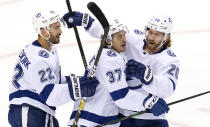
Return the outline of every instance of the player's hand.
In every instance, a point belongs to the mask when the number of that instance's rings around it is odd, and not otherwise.
[[[88,69],[86,69],[83,76],[88,77],[90,70]]]
[[[91,78],[89,77],[83,76],[85,77],[80,77],[79,79],[80,83],[81,95],[83,97],[90,97],[94,95],[96,90],[97,85],[98,87],[99,82],[96,78],[96,77]]]
[[[98,87],[99,81],[94,77],[95,78],[91,78],[84,76],[76,76],[73,74],[71,74],[67,80],[69,88],[70,98],[71,96],[72,100],[76,100],[82,97],[90,97],[94,95],[96,90],[97,85]]]
[[[166,104],[165,100],[161,99],[163,98],[159,98],[156,96],[152,96],[151,94],[147,97],[146,97],[143,103],[143,104],[146,109],[150,109],[150,110],[153,114],[154,116],[158,116],[164,114],[164,113],[168,113],[169,109],[168,105]]]
[[[66,13],[62,18],[62,20],[64,20],[68,27],[68,28],[72,28],[74,26],[84,26],[85,29],[88,30],[92,24],[92,23],[94,20],[93,18],[86,13],[83,14],[83,13],[75,11],[74,11],[70,14],[71,13]]]
[[[125,71],[127,79],[128,78],[135,77],[141,80],[141,82],[145,84],[145,85],[149,85],[152,82],[153,78],[152,72],[151,68],[148,67],[143,64],[132,59],[127,62]]]

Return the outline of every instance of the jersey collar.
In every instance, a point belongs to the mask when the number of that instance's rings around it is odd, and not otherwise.
[[[36,40],[31,44],[38,47],[42,47],[40,43]]]

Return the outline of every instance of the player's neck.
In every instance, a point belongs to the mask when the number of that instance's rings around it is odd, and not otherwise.
[[[52,45],[48,42],[47,41],[47,40],[41,37],[40,38],[39,36],[38,41],[42,47],[49,51],[51,51],[51,47]]]

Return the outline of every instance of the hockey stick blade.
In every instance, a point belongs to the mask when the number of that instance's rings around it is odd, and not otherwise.
[[[149,112],[148,108],[147,110],[135,113],[131,115],[123,117],[119,119],[114,120],[100,125],[94,126],[95,127],[102,127],[108,125],[114,124],[127,119],[132,118],[139,115]],[[201,96],[206,94],[210,93],[210,91],[208,91],[198,94],[188,97],[182,99],[169,103],[168,102],[168,106],[173,105],[177,103],[178,103],[188,100]]]
[[[87,6],[88,8],[91,12],[98,20],[101,24],[104,29],[107,28],[109,28],[109,23],[101,10],[94,2],[89,2]]]
[[[97,65],[101,55],[103,49],[105,44],[105,42],[107,39],[108,34],[109,30],[109,24],[106,18],[101,10],[94,2],[89,2],[87,6],[88,8],[98,20],[101,24],[104,30],[104,35],[101,41],[100,47],[99,47],[95,62],[94,63],[92,70],[89,72],[88,76],[92,77],[93,79],[96,69]],[[80,116],[81,115],[81,111],[83,108],[85,101],[83,97],[80,103],[80,105],[75,117],[72,127],[76,127]]]

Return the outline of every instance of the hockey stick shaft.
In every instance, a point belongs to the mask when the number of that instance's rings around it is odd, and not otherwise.
[[[73,27],[77,41],[79,48],[81,56],[83,63],[85,69],[87,69],[87,63],[84,52],[81,42],[78,31],[76,26],[73,26]],[[72,10],[71,5],[69,0],[66,0],[67,7],[70,14],[72,13]]]
[[[88,66],[87,67],[87,63],[84,52],[81,42],[78,31],[76,26],[73,26],[74,31],[76,39],[77,39],[77,41],[80,52],[83,63],[85,69],[87,70]],[[79,109],[75,117],[75,118],[77,121],[74,121],[73,126],[71,127],[75,127],[78,121],[80,115],[81,113],[81,111],[84,105],[84,99],[82,99],[80,104]],[[72,8],[71,7],[70,0],[66,0],[67,7],[70,14],[72,13]]]
[[[93,2],[89,2],[87,6],[88,8],[98,20],[102,26],[104,30],[104,35],[102,39],[101,38],[101,43],[99,48],[98,51],[95,62],[94,63],[93,67],[89,74],[90,77],[94,77],[94,76],[98,62],[100,58],[102,51],[105,45],[105,42],[107,39],[108,34],[109,30],[109,23],[106,18],[105,16],[99,7]]]
[[[106,39],[107,41],[107,37],[109,30],[109,24],[106,18],[101,10],[94,2],[89,2],[87,6],[90,11],[91,11],[101,24],[104,30],[104,35],[101,41],[100,47],[99,47],[95,62],[94,63],[92,70],[89,72],[89,76],[93,78],[96,70],[97,65],[101,55],[103,48],[105,44]],[[75,117],[72,127],[76,127],[80,116],[81,115],[81,111],[83,108],[85,101],[82,97],[82,99],[80,103],[79,109],[78,109],[76,114]]]
[[[206,94],[210,93],[210,91],[208,91],[198,94],[188,97],[182,99],[169,103],[168,102],[168,106],[178,103],[184,101],[198,97]]]
[[[94,126],[97,127],[102,127],[107,125],[114,124],[127,119],[132,118],[136,116],[141,115],[145,113],[149,112],[148,108],[147,110],[136,113],[128,116],[123,117],[119,119],[108,122],[100,125]],[[182,99],[169,103],[168,102],[168,106],[176,104],[181,102],[195,98],[206,94],[210,93],[210,91],[208,91],[198,94],[188,97]]]

